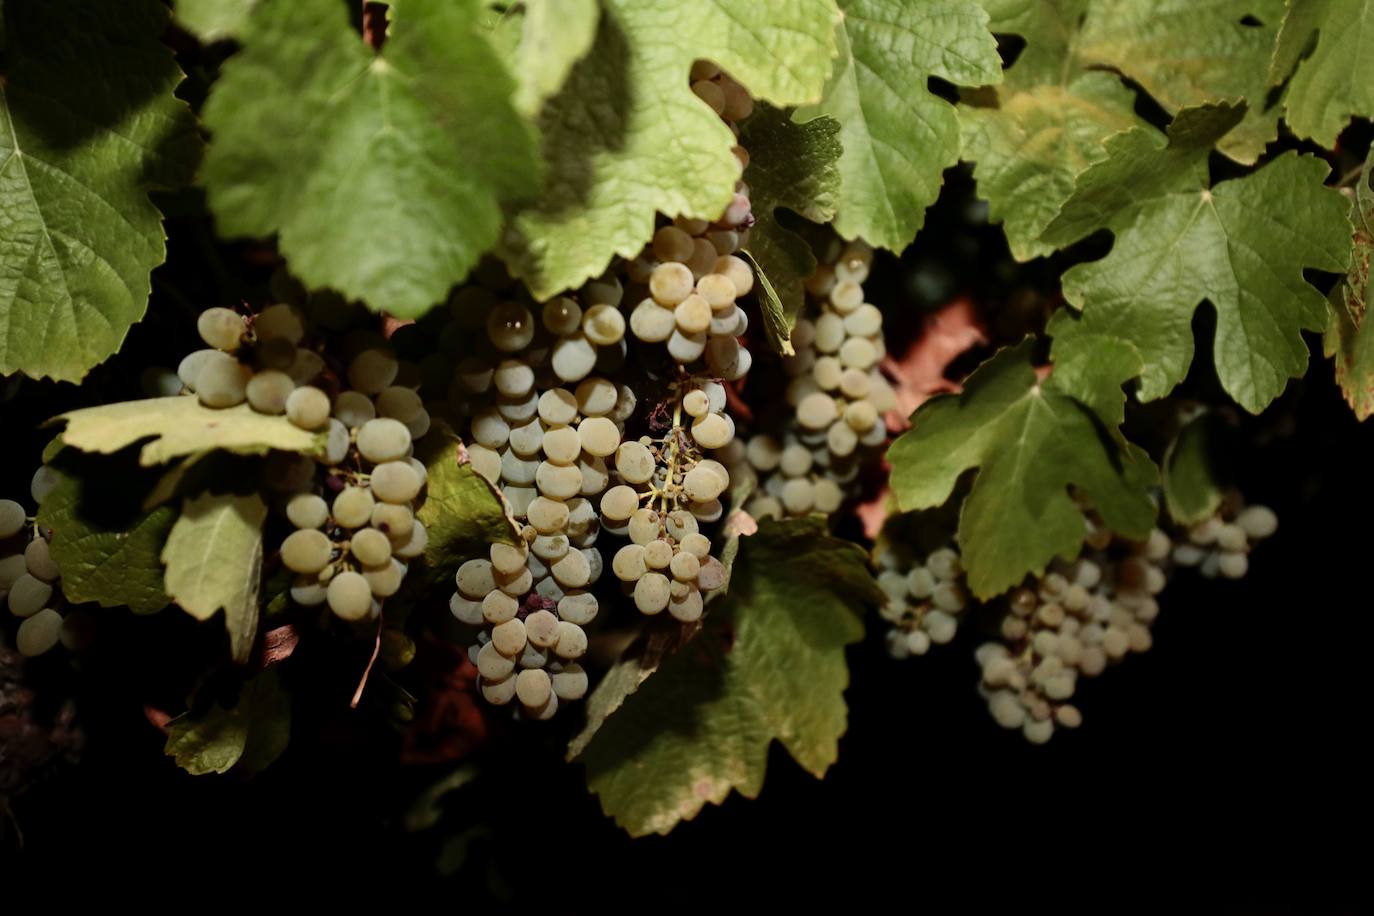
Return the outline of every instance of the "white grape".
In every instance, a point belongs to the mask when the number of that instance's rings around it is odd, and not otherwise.
[[[27,522],[27,513],[22,505],[12,500],[4,499],[0,501],[0,538],[8,538],[19,532]]]
[[[392,554],[392,547],[390,539],[383,533],[375,529],[368,528],[359,531],[353,536],[350,542],[350,551],[362,565],[375,567],[388,562]]]
[[[44,654],[55,646],[59,639],[63,621],[61,614],[54,609],[46,608],[30,616],[21,623],[16,634],[16,647],[22,656],[35,657]]]
[[[393,384],[399,371],[399,364],[395,357],[389,350],[382,348],[371,348],[363,351],[352,359],[346,372],[349,384],[352,388],[368,396],[376,396]]]
[[[350,621],[359,621],[370,613],[372,602],[372,590],[363,575],[352,571],[344,571],[334,576],[330,581],[326,590],[327,602],[332,612],[342,619]]]
[[[204,310],[197,318],[197,331],[206,344],[219,350],[231,352],[237,349],[242,342],[247,330],[244,320],[231,309],[219,307]]]
[[[650,572],[640,578],[635,584],[633,595],[636,607],[644,614],[653,615],[661,612],[667,607],[670,597],[669,580],[660,573]]]
[[[285,412],[287,400],[295,388],[295,382],[289,375],[278,370],[266,370],[252,375],[247,384],[245,391],[246,398],[253,409],[261,413],[272,415],[279,415]]]
[[[11,612],[17,617],[28,618],[40,610],[51,600],[54,590],[51,584],[40,579],[26,571],[14,581],[10,588],[8,596],[8,605]]]
[[[365,395],[357,391],[342,391],[334,400],[332,407],[333,416],[338,419],[349,429],[356,429],[376,416],[376,410],[373,401]]]
[[[208,407],[221,409],[235,406],[245,401],[247,384],[252,371],[233,357],[217,351],[212,351],[196,376],[195,390],[201,403]]]
[[[357,433],[357,446],[364,459],[375,464],[402,459],[406,457],[411,445],[411,435],[404,425],[394,419],[386,418],[378,418],[365,422]]]
[[[335,497],[331,510],[334,520],[344,528],[359,528],[370,522],[375,506],[375,500],[370,490],[366,488],[348,486]]]
[[[283,542],[280,549],[282,561],[287,568],[298,573],[318,573],[331,561],[333,546],[329,539],[323,532],[312,529],[298,529],[290,534]]]

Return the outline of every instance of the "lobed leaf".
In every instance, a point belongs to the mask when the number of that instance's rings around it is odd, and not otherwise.
[[[863,637],[859,611],[882,600],[858,546],[830,536],[822,518],[812,517],[781,522],[762,521],[756,534],[741,538],[728,595],[709,616],[703,632],[683,649],[667,658],[654,676],[626,698],[617,714],[607,719],[584,752],[589,788],[599,796],[604,810],[633,835],[666,833],[681,821],[693,818],[706,803],[720,804],[732,789],[752,798],[761,790],[769,744],[776,737],[806,770],[819,778],[836,758],[838,739],[847,721],[842,694],[849,680],[842,649]]]
[[[59,438],[64,444],[86,452],[111,453],[148,438],[140,453],[140,463],[146,466],[164,463],[172,459],[216,449],[248,454],[263,454],[273,449],[311,455],[323,451],[325,434],[300,429],[284,417],[260,414],[245,403],[225,410],[205,407],[194,397],[178,396],[122,402],[71,411],[49,421],[67,423]]]
[[[540,301],[602,273],[615,256],[635,257],[652,235],[656,213],[712,220],[719,218],[732,198],[741,168],[731,151],[736,139],[718,116],[689,89],[689,73],[695,59],[707,59],[721,66],[761,100],[782,106],[818,101],[835,53],[834,27],[839,15],[833,0],[776,0],[767,4],[741,4],[718,0],[605,0],[593,48],[574,68],[559,94],[545,102],[539,120],[548,175],[537,202],[513,211],[500,250],[508,266]]]
[[[226,63],[204,108],[204,119],[214,136],[202,175],[221,233],[230,236],[276,235],[295,275],[312,287],[328,287],[399,317],[417,317],[446,296],[498,237],[502,203],[536,192],[539,172],[534,129],[514,106],[515,83],[480,27],[478,0],[407,0],[393,8],[384,51],[373,53],[349,23],[346,7],[332,0],[293,0],[266,4],[253,17],[241,37],[245,48]]]
[[[1070,561],[1077,556],[1086,532],[1082,508],[1073,496],[1080,493],[1112,529],[1132,539],[1147,536],[1156,516],[1149,490],[1158,478],[1153,464],[1142,450],[1124,443],[1114,429],[1122,412],[1121,385],[1140,372],[1140,359],[1127,342],[1100,337],[1094,344],[1064,351],[1047,380],[1040,381],[1031,360],[1033,340],[1000,351],[968,377],[961,394],[939,396],[923,404],[911,417],[912,427],[888,448],[892,488],[902,512],[943,506],[966,471],[979,469],[961,509],[957,536],[972,593],[988,599],[1019,583],[1029,573],[1040,574],[1056,555]]]
[[[289,743],[291,719],[290,696],[281,688],[276,667],[268,667],[246,682],[235,706],[228,709],[213,705],[203,716],[193,716],[189,713],[177,717],[168,724],[165,753],[175,758],[177,764],[193,776],[226,772],[237,763],[252,771],[262,770],[281,755]]]
[[[174,188],[190,181],[202,146],[190,109],[172,93],[184,77],[160,39],[169,14],[158,0],[131,0],[117,5],[99,0],[10,0],[0,12],[6,54],[0,85],[0,376],[15,373],[75,382],[119,349],[130,327],[144,316],[151,288],[149,272],[166,258],[161,215],[147,195],[151,188]]]
[[[907,247],[923,224],[925,210],[938,197],[944,170],[959,160],[959,128],[954,107],[928,90],[928,79],[936,77],[964,87],[999,83],[1003,75],[995,41],[987,27],[988,15],[975,0],[927,0],[918,4],[893,0],[840,0],[844,18],[838,34],[840,58],[822,101],[797,112],[799,121],[827,114],[841,123],[841,182],[835,228],[845,238],[861,237],[873,246],[899,250]]]

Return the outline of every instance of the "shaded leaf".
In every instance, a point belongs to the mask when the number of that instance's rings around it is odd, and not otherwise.
[[[1365,321],[1370,299],[1370,263],[1374,250],[1374,191],[1370,187],[1370,174],[1367,165],[1358,180],[1354,218],[1353,247],[1349,272],[1345,280],[1333,287],[1327,299],[1327,323],[1324,338],[1324,355],[1335,358],[1335,376],[1345,397],[1358,419],[1364,420],[1374,412],[1374,329],[1374,323]]]
[[[229,709],[214,705],[202,716],[193,716],[189,713],[177,717],[168,724],[165,753],[175,758],[177,764],[192,775],[226,772],[237,763],[250,771],[260,771],[278,758],[289,743],[291,719],[290,697],[281,688],[276,667],[262,671],[244,684],[236,705]]]
[[[775,211],[782,207],[814,223],[825,223],[835,215],[836,193],[840,184],[837,162],[842,152],[837,137],[841,125],[826,116],[801,125],[792,121],[787,112],[766,105],[758,107],[741,131],[740,142],[751,156],[743,178],[749,187],[755,225],[751,228],[748,252],[762,276],[759,300],[770,345],[785,356],[793,352],[789,341],[791,329],[805,302],[804,282],[818,265],[808,242],[779,223]]]
[[[574,68],[560,93],[545,103],[539,121],[549,173],[537,202],[513,213],[500,250],[509,267],[541,301],[602,273],[614,256],[635,257],[653,234],[655,213],[716,220],[731,200],[741,169],[731,150],[736,140],[720,118],[690,90],[689,75],[694,59],[707,59],[720,65],[760,100],[788,106],[817,100],[831,71],[837,13],[833,0],[780,0],[767,4],[741,4],[718,0],[605,0],[593,48]]]
[[[882,600],[858,546],[829,536],[823,518],[760,522],[758,533],[741,539],[729,593],[707,619],[704,631],[683,650],[665,659],[655,676],[626,698],[618,713],[606,720],[584,753],[589,787],[599,796],[604,810],[633,835],[665,833],[682,820],[693,818],[706,803],[720,804],[732,789],[752,798],[761,790],[769,743],[776,737],[806,770],[819,778],[834,761],[847,718],[842,694],[849,680],[842,649],[862,637],[861,611]]]
[[[162,506],[145,513],[124,511],[124,507],[111,506],[105,496],[119,466],[100,468],[87,465],[79,469],[87,476],[78,476],[75,469],[65,465],[58,473],[58,482],[40,506],[36,520],[40,528],[52,531],[50,551],[61,572],[61,586],[64,597],[72,603],[94,602],[103,607],[128,607],[136,613],[153,613],[169,604],[162,583],[161,551],[177,515],[174,507]],[[117,486],[128,489],[130,482],[126,479]]]
[[[1183,426],[1166,451],[1161,470],[1162,488],[1168,513],[1173,522],[1184,525],[1191,525],[1212,516],[1222,504],[1223,492],[1215,465],[1215,442],[1212,419],[1204,414]]]
[[[262,4],[263,0],[175,0],[175,13],[177,24],[189,31],[201,42],[207,44],[222,40],[238,38],[248,24],[249,18],[256,8]]]
[[[589,51],[595,38],[599,12],[596,0],[524,0],[516,7],[506,3],[491,25],[494,44],[502,54],[517,84],[514,100],[518,110],[529,118],[537,115],[544,102],[559,91],[575,63]]]

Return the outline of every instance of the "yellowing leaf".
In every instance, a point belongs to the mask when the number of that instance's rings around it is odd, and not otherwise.
[[[215,449],[259,455],[273,449],[314,455],[323,450],[325,434],[301,430],[284,417],[260,414],[246,404],[222,410],[203,407],[195,397],[178,396],[130,401],[76,410],[61,415],[50,422],[65,421],[66,427],[59,437],[67,445],[87,452],[112,453],[145,439],[151,439],[140,452],[140,463],[146,466],[161,464],[178,457]]]
[[[207,620],[223,608],[233,658],[240,663],[247,661],[257,629],[263,552],[262,531],[268,508],[257,494],[241,496],[206,493],[184,500],[182,510],[162,549],[161,559],[166,568],[165,585],[167,596],[199,621]]]

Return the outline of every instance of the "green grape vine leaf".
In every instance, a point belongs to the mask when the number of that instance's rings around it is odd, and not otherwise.
[[[166,596],[197,620],[206,621],[222,609],[233,659],[241,664],[248,660],[257,630],[263,554],[263,530],[268,508],[258,494],[243,495],[204,493],[184,500],[182,510],[168,536],[160,557],[165,567]]]
[[[1192,316],[1203,299],[1211,302],[1218,320],[1212,356],[1223,388],[1245,409],[1257,413],[1282,392],[1289,378],[1303,374],[1308,354],[1300,330],[1322,328],[1325,308],[1321,294],[1303,278],[1304,268],[1338,272],[1347,269],[1350,244],[1349,200],[1322,184],[1330,168],[1320,159],[1288,152],[1246,176],[1210,185],[1206,159],[1213,145],[1241,118],[1240,108],[1224,104],[1183,110],[1170,126],[1166,146],[1152,129],[1138,128],[1108,139],[1108,155],[1078,176],[1074,193],[1041,237],[1061,248],[1099,229],[1111,229],[1116,241],[1105,258],[1072,268],[1063,277],[1064,296],[1082,315],[1060,312],[1048,330],[1058,341],[1084,332],[1130,340],[1145,361],[1138,396],[1145,401],[1164,396],[1183,379],[1193,358]]]
[[[245,682],[235,707],[228,709],[215,705],[202,715],[182,714],[168,723],[165,753],[173,757],[178,765],[192,775],[203,775],[226,772],[237,764],[252,773],[264,769],[284,752],[289,742],[291,725],[291,705],[289,695],[282,689],[276,668],[270,666]]]
[[[631,642],[601,678],[586,700],[586,720],[584,726],[568,745],[566,757],[571,762],[584,752],[607,719],[622,707],[627,697],[636,692],[645,681],[655,673],[666,658],[679,651],[701,631],[701,623],[647,628]],[[728,593],[734,564],[740,545],[739,513],[737,509],[727,520],[720,533],[725,539],[718,558],[726,570],[726,583],[703,596],[707,615]],[[746,495],[753,487],[740,479],[734,487]],[[730,501],[733,506],[741,505],[747,497],[732,494]]]
[[[790,332],[805,302],[804,282],[816,268],[817,260],[806,240],[780,223],[775,212],[782,207],[812,222],[825,223],[835,216],[836,194],[841,183],[837,164],[842,152],[837,137],[841,126],[831,118],[820,117],[803,124],[793,122],[786,111],[761,104],[741,129],[740,142],[749,152],[750,160],[743,177],[749,188],[755,223],[750,232],[748,252],[763,279],[760,304],[769,341],[775,350],[786,355],[791,354]]]
[[[241,37],[245,48],[227,61],[205,104],[204,121],[214,136],[202,174],[220,232],[228,236],[276,235],[294,275],[312,287],[328,287],[399,317],[417,317],[447,295],[499,236],[503,203],[538,191],[537,141],[532,127],[513,105],[514,82],[481,27],[477,0],[409,0],[394,7],[384,50],[374,54],[350,25],[346,9],[334,0],[296,0],[265,5],[253,16]]]
[[[518,6],[502,3],[499,11],[491,10],[490,37],[517,83],[514,99],[517,109],[528,118],[536,116],[547,99],[557,94],[577,61],[586,55],[594,42],[599,15],[597,0],[526,0]]]
[[[762,787],[769,745],[776,737],[803,768],[819,778],[835,760],[847,715],[842,693],[849,682],[843,647],[862,638],[861,610],[882,601],[860,547],[831,536],[822,517],[761,522],[755,534],[741,538],[728,594],[707,618],[702,632],[680,651],[663,660],[656,675],[643,683],[603,725],[583,753],[589,788],[599,796],[604,811],[632,835],[669,832],[679,821],[691,819],[708,803],[721,804],[732,789],[754,798]]]
[[[1295,134],[1331,149],[1352,117],[1374,118],[1374,54],[1367,37],[1374,33],[1374,0],[1289,0],[1269,70],[1269,81],[1273,86],[1288,81],[1282,100],[1285,121]]]
[[[1324,354],[1335,359],[1335,375],[1342,392],[1358,419],[1363,420],[1374,413],[1374,322],[1366,321],[1370,298],[1370,265],[1374,250],[1374,191],[1370,186],[1370,172],[1367,164],[1357,182],[1352,258],[1347,278],[1332,289],[1327,299],[1328,318],[1324,339]]]
[[[655,212],[715,221],[730,203],[741,169],[731,150],[737,141],[721,119],[689,89],[689,74],[694,59],[712,60],[748,88],[756,99],[782,106],[817,101],[831,71],[838,12],[832,0],[782,0],[767,4],[740,4],[717,0],[604,0],[594,46],[575,66],[559,94],[544,103],[539,120],[548,175],[538,201],[513,212],[500,249],[509,267],[540,301],[602,273],[614,256],[635,257],[653,234]]]
[[[70,461],[74,456],[65,449],[55,455],[49,466],[58,473],[58,482],[40,506],[37,517],[38,528],[51,532],[50,551],[60,570],[62,595],[72,603],[94,602],[103,607],[127,607],[139,615],[157,612],[169,603],[163,588],[161,551],[178,513],[172,506],[161,506],[145,512],[141,508],[136,478],[127,475],[128,468],[113,459]]]
[[[175,0],[175,12],[176,22],[205,44],[239,37],[246,27],[250,17],[263,0]]]
[[[181,187],[192,179],[202,146],[190,108],[172,94],[184,76],[159,38],[169,17],[165,6],[155,0],[111,4],[102,0],[71,0],[65,3],[11,2],[2,10],[6,48],[0,84],[0,376],[15,373],[75,382],[119,349],[130,327],[144,316],[151,288],[150,272],[166,258],[162,216],[147,195],[150,189]]]
[[[246,454],[263,454],[273,449],[311,455],[322,452],[326,434],[299,429],[283,416],[272,416],[259,413],[246,404],[224,409],[205,408],[195,397],[177,396],[115,403],[70,411],[51,421],[67,423],[60,437],[64,444],[86,452],[111,453],[148,438],[139,455],[144,466],[158,465],[179,457],[217,449]]]
[[[1076,51],[1088,65],[1112,67],[1137,82],[1171,114],[1206,103],[1243,97],[1247,104],[1243,120],[1218,143],[1222,153],[1243,164],[1253,164],[1277,135],[1278,108],[1269,101],[1268,77],[1270,60],[1283,15],[1283,0],[1091,0]]]
[[[407,575],[407,590],[412,584],[423,589],[453,575],[459,565],[468,559],[485,555],[493,543],[518,544],[520,534],[506,511],[499,493],[467,463],[460,463],[461,442],[446,424],[436,420],[433,430],[416,444],[416,457],[427,466],[426,497],[415,516],[426,527],[428,538],[424,554],[424,564]]]
[[[1140,372],[1140,357],[1123,341],[1101,338],[1087,345],[1065,349],[1047,379],[1039,380],[1032,360],[1033,340],[1000,351],[969,376],[960,395],[942,395],[923,404],[912,416],[912,428],[890,446],[891,485],[902,512],[945,505],[964,473],[979,468],[961,508],[957,536],[972,593],[988,599],[1019,583],[1027,573],[1041,573],[1056,555],[1070,561],[1077,556],[1085,535],[1084,515],[1069,488],[1082,495],[1110,528],[1128,537],[1141,538],[1149,533],[1156,515],[1149,491],[1158,474],[1144,451],[1122,443],[1114,429],[1123,413],[1121,385]]]
[[[1183,425],[1166,450],[1161,467],[1161,487],[1169,516],[1176,523],[1189,525],[1202,521],[1215,513],[1223,502],[1223,490],[1216,463],[1216,441],[1214,420],[1209,414],[1202,414]]]
[[[1028,44],[1006,73],[1002,86],[966,94],[958,109],[963,158],[973,161],[979,194],[989,202],[989,219],[1002,223],[1013,257],[1023,261],[1050,253],[1054,247],[1038,238],[1073,192],[1074,178],[1090,164],[1106,157],[1105,140],[1115,133],[1145,124],[1134,112],[1135,96],[1114,74],[1088,70],[1076,52],[1079,23],[1089,0],[984,0],[993,33],[1021,35]]]
[[[1003,74],[995,40],[987,27],[988,15],[975,0],[931,0],[918,4],[895,0],[841,0],[844,20],[838,33],[841,57],[821,102],[797,111],[798,121],[827,114],[841,123],[841,183],[835,229],[846,238],[861,237],[872,245],[900,251],[910,243],[923,224],[925,210],[938,197],[944,170],[959,160],[959,127],[954,107],[927,89],[928,79],[936,77],[964,87],[1000,83]]]

